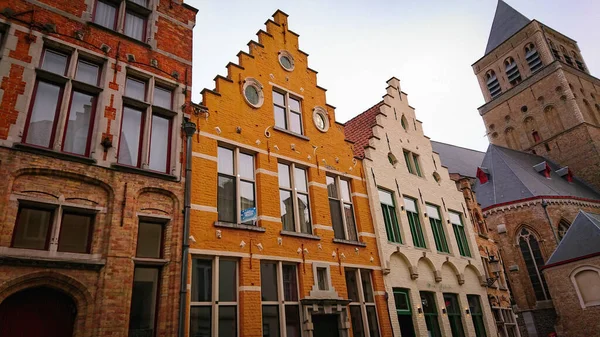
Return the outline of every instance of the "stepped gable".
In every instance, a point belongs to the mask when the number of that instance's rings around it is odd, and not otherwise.
[[[362,113],[356,116],[344,124],[344,129],[346,138],[354,143],[354,155],[359,158],[364,158],[364,149],[369,143],[369,139],[373,137],[373,133],[372,129],[376,122],[376,116],[381,113],[381,107],[385,101],[381,101],[376,104]]]

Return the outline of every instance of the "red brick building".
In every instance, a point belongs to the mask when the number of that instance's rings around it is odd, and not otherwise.
[[[3,1],[0,8],[0,173],[3,177],[0,188],[0,336],[38,336],[41,331],[54,331],[57,336],[174,336],[177,332],[182,232],[184,136],[181,127],[184,117],[193,110],[190,102],[192,39],[196,10],[179,1],[138,0],[129,1],[87,0],[61,1],[14,1]]]

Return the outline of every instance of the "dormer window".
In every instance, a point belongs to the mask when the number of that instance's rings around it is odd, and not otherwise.
[[[477,170],[476,176],[481,184],[484,184],[488,182],[489,178],[489,171],[484,167],[478,167]]]
[[[518,67],[516,63],[512,57],[509,57],[509,58],[505,60],[505,69],[507,77],[511,85],[516,85],[521,82],[521,76]]]
[[[494,98],[501,94],[502,90],[499,84],[499,82],[493,70],[489,70],[486,74],[486,84],[489,92],[492,98]]]
[[[525,48],[525,53],[526,53],[525,57],[528,64],[532,73],[540,69],[543,65],[538,52],[534,44],[533,43],[529,43]]]
[[[571,171],[568,166],[564,166],[566,167],[561,168],[555,172],[560,176],[560,177],[566,180],[570,183],[574,182],[573,181],[573,175]]]
[[[536,171],[537,172],[542,174],[547,178],[549,179],[550,177],[551,171],[552,171],[550,167],[546,161],[544,161],[540,163],[533,166],[533,167]]]

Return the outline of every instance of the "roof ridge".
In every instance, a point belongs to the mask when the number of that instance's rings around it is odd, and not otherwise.
[[[480,153],[483,154],[485,154],[485,152],[461,146],[452,144],[449,143],[432,140],[429,141],[431,142],[446,145],[450,146],[467,150]]]
[[[361,116],[370,110],[374,108],[378,105],[382,104],[385,102],[382,100],[380,101],[362,112],[355,116],[345,122],[344,123],[344,124],[348,123]]]
[[[597,219],[596,219],[590,216],[590,214],[587,214],[589,213],[582,210],[579,211],[584,214],[600,231],[600,227],[595,223],[599,220]]]

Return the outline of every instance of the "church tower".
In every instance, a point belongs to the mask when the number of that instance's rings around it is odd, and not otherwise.
[[[600,95],[600,80],[590,75],[576,41],[536,20],[530,20],[503,1],[499,0],[484,56],[472,65],[486,102],[478,110],[484,121],[489,141],[493,144],[541,155],[565,167],[600,190]]]

